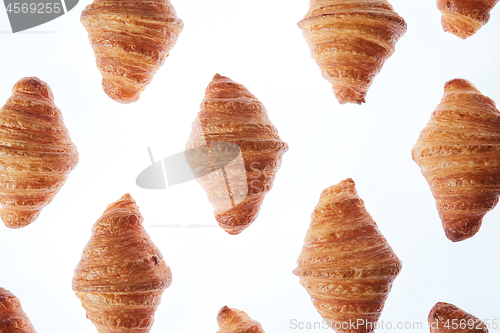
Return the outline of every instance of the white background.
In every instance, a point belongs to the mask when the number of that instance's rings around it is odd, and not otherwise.
[[[129,191],[140,207],[147,230],[173,272],[173,284],[164,294],[151,332],[216,332],[216,314],[223,305],[239,308],[261,323],[267,332],[327,332],[332,330],[292,330],[290,321],[313,322],[322,321],[293,272],[310,219],[322,189],[351,176],[367,208],[403,264],[403,270],[396,280],[380,320],[385,322],[426,322],[430,308],[439,300],[452,303],[483,319],[500,319],[499,252],[500,206],[488,213],[478,234],[465,242],[451,243],[445,236],[428,185],[411,157],[411,148],[441,98],[445,81],[458,77],[472,81],[482,93],[499,102],[500,8],[493,9],[490,22],[466,41],[441,30],[440,15],[434,1],[391,0],[396,11],[407,21],[408,30],[370,88],[364,105],[338,105],[328,82],[323,79],[296,24],[308,10],[308,0],[212,0],[173,1],[185,27],[174,49],[138,102],[126,106],[115,102],[103,93],[87,33],[79,21],[80,13],[90,1],[82,0],[73,10],[58,19],[24,32],[11,34],[5,10],[0,7],[0,105],[10,97],[12,86],[24,76],[37,76],[51,86],[81,160],[53,202],[43,210],[36,222],[18,231],[0,226],[0,286],[14,292],[39,333],[96,332],[71,288],[72,273],[89,238],[92,225],[108,205]],[[151,147],[157,160],[182,151],[206,87],[216,72],[243,84],[263,102],[282,139],[290,145],[271,192],[267,196],[255,224],[237,236],[230,236],[219,228],[173,228],[166,225],[216,225],[212,209],[202,188],[194,181],[163,190],[144,190],[135,185],[136,176],[150,164],[147,147]],[[427,327],[408,331],[429,332]]]

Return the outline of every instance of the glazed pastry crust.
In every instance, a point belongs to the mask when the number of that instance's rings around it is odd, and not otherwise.
[[[439,302],[430,311],[428,318],[431,333],[488,333],[486,326],[481,320],[476,317],[449,303]]]
[[[498,2],[498,0],[437,0],[437,6],[442,14],[441,24],[444,30],[453,34],[463,39],[465,39],[473,35],[484,25],[490,20],[490,12]]]
[[[355,188],[353,179],[346,179],[338,184],[325,189],[322,193],[318,204],[312,214],[312,221],[306,235],[303,248],[298,259],[298,267],[293,271],[300,279],[301,284],[311,296],[311,301],[325,321],[337,332],[362,333],[373,332],[391,288],[394,280],[401,270],[402,264],[395,254],[367,211]],[[352,329],[351,323],[364,323]]]
[[[217,318],[217,322],[220,328],[216,333],[265,333],[260,323],[254,320],[248,316],[245,312],[238,310],[234,308],[229,308],[225,305],[219,312]]]
[[[312,57],[320,67],[323,77],[330,82],[337,98],[341,104],[348,103],[360,104],[365,102],[365,97],[374,77],[378,74],[386,60],[393,54],[397,41],[406,33],[406,23],[386,0],[311,0],[309,10],[303,20],[298,23],[310,48]]]
[[[221,169],[206,176],[196,178],[205,190],[214,208],[216,218],[220,226],[230,234],[239,234],[245,229],[256,219],[265,196],[271,189],[278,170],[281,164],[283,154],[288,150],[288,145],[280,139],[278,132],[268,118],[266,109],[261,102],[242,85],[228,78],[216,74],[207,88],[197,119],[193,122],[192,131],[186,146],[186,150],[215,142],[226,142],[235,144],[239,146],[244,162],[244,170],[243,174],[238,168],[231,168],[226,172],[229,176],[230,186],[229,191],[226,183],[217,181],[220,177]],[[215,167],[213,161],[207,165],[201,164],[195,156],[186,156],[189,164],[193,170]],[[238,204],[233,204],[239,196],[239,192],[246,193]]]
[[[105,93],[117,102],[130,103],[139,99],[141,93],[151,81],[154,75],[163,64],[170,51],[174,46],[183,27],[183,21],[176,17],[176,12],[169,0],[156,0],[152,1],[136,0],[124,0],[120,1],[108,0],[96,0],[85,8],[81,16],[81,21],[88,32],[89,38],[96,57],[97,65],[103,77],[102,84]]]
[[[484,215],[497,204],[500,191],[500,113],[491,99],[481,94],[473,84],[464,79],[455,79],[446,83],[443,98],[420,135],[412,151],[413,160],[418,164],[430,187],[437,204],[437,208],[447,237],[454,242],[461,241],[471,237],[478,232]]]
[[[83,251],[82,257],[75,271],[73,281],[73,289],[80,300],[89,318],[100,333],[115,332],[124,332],[145,333],[149,332],[153,323],[154,313],[160,302],[163,291],[170,286],[172,279],[171,271],[165,262],[159,250],[152,242],[142,224],[143,219],[137,205],[128,193],[119,200],[109,205],[103,214],[93,226],[91,238]]]
[[[29,319],[22,309],[19,299],[9,291],[3,288],[0,288],[0,333],[36,333]]]
[[[21,228],[36,220],[41,210],[52,201],[54,197],[64,184],[70,172],[76,167],[79,157],[76,147],[72,142],[68,130],[64,124],[61,111],[56,107],[51,89],[46,83],[35,77],[27,77],[18,81],[13,88],[13,94],[7,101],[0,111],[0,215],[5,225],[11,228]]]

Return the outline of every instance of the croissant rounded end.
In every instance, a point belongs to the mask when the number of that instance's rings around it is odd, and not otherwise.
[[[482,223],[482,217],[474,217],[472,218],[465,218],[459,221],[454,222],[452,227],[447,224],[448,223],[443,223],[444,230],[447,238],[453,242],[458,242],[463,241],[474,236],[479,230]]]
[[[123,104],[127,104],[135,102],[139,100],[140,96],[144,89],[138,89],[134,87],[125,87],[114,83],[108,80],[102,79],[102,85],[103,89],[106,94],[115,101]]]
[[[234,311],[225,305],[219,311],[217,315],[217,322],[219,326],[225,325],[223,324],[226,322],[227,322],[229,317],[233,315]]]
[[[361,105],[361,104],[365,103],[366,92],[359,92],[351,88],[343,86],[339,87],[338,86],[334,86],[333,88],[335,96],[340,104],[346,104],[348,103]]]
[[[35,221],[38,217],[40,213],[39,211],[35,212],[31,211],[26,211],[20,212],[2,209],[0,209],[0,216],[2,220],[6,226],[12,229],[19,229],[24,227],[30,224]]]
[[[20,80],[14,85],[12,90],[13,94],[26,93],[26,94],[35,95],[46,98],[53,101],[54,97],[50,88],[48,84],[36,77],[25,77]]]
[[[443,15],[441,19],[441,23],[442,27],[445,32],[451,33],[460,38],[464,40],[473,35],[482,27],[482,24],[464,16],[459,15],[441,11]]]
[[[321,200],[325,197],[331,195],[335,196],[338,195],[357,195],[356,186],[355,188],[356,185],[352,178],[348,178],[338,183],[326,188],[323,190],[320,196],[320,200]]]
[[[445,92],[460,91],[469,91],[480,92],[471,82],[465,79],[456,78],[448,81],[445,83],[444,88]]]

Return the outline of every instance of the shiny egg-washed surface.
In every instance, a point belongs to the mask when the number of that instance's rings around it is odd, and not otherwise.
[[[92,227],[92,236],[83,251],[82,257],[74,272],[73,289],[81,301],[89,319],[93,322],[99,333],[128,332],[147,333],[151,329],[156,309],[160,303],[163,291],[170,286],[172,279],[172,272],[165,262],[158,248],[154,245],[142,224],[143,219],[139,209],[130,195],[126,194],[119,200],[109,205],[103,214]]]
[[[412,151],[413,160],[418,164],[430,187],[437,204],[437,208],[447,237],[454,242],[464,240],[473,236],[478,232],[484,215],[497,204],[500,193],[500,113],[491,99],[483,95],[471,82],[460,78],[446,82],[443,97],[426,126],[422,131]]]
[[[298,259],[298,266],[293,273],[300,278],[300,282],[309,294],[312,302],[319,313],[328,324],[339,333],[364,333],[373,332],[395,279],[401,270],[402,264],[365,208],[364,203],[358,195],[353,179],[346,179],[338,184],[325,189],[312,215],[312,221],[305,238],[303,248]]]
[[[365,97],[374,77],[378,74],[386,60],[393,54],[397,41],[406,33],[406,23],[386,0],[312,0],[308,11],[303,20],[298,23],[310,48],[312,58],[316,61],[321,70],[323,77],[330,82],[337,98],[341,104],[348,103],[360,104],[365,102]]]
[[[35,221],[43,208],[50,203],[66,181],[69,174],[77,165],[79,158],[78,151],[72,142],[68,131],[64,123],[61,111],[56,107],[51,89],[46,83],[35,77],[27,77],[20,80],[14,85],[11,96],[0,110],[0,215],[5,225],[11,228],[21,228]]]

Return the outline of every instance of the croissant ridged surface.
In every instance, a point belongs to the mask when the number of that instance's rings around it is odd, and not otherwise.
[[[23,310],[20,303],[19,299],[13,294],[9,291],[3,288],[0,288],[0,333],[36,333],[29,319]]]
[[[102,84],[105,93],[114,100],[121,103],[130,103],[138,100],[141,93],[151,81],[154,75],[163,64],[170,51],[174,46],[183,27],[183,21],[176,17],[176,12],[169,0],[154,0],[150,1],[140,0],[95,0],[92,4],[88,5],[81,14],[81,21],[88,33],[90,41],[96,57],[97,65],[103,77]]]
[[[217,318],[217,322],[220,329],[215,333],[265,333],[260,323],[254,320],[248,316],[245,312],[238,310],[234,308],[229,308],[225,305],[219,312]]]
[[[198,117],[193,123],[191,135],[186,145],[187,149],[198,147],[215,142],[228,142],[239,146],[244,162],[241,168],[233,167],[226,171],[219,169],[208,175],[196,179],[205,190],[214,208],[216,218],[220,226],[230,234],[239,234],[255,220],[265,196],[272,186],[277,172],[281,164],[282,156],[288,150],[288,145],[280,139],[278,132],[268,118],[266,109],[261,102],[242,85],[228,78],[216,74],[207,88]],[[197,160],[196,156],[186,156],[189,164],[193,170],[197,168],[213,168],[215,165],[202,165],[205,159]],[[224,178],[220,175],[225,171]]]
[[[478,318],[449,303],[439,302],[431,309],[428,318],[431,333],[488,333],[488,330],[485,324]]]
[[[36,220],[40,212],[54,197],[64,184],[70,172],[74,169],[78,162],[78,152],[71,140],[69,133],[64,123],[61,111],[56,107],[51,89],[46,83],[35,77],[27,77],[18,81],[12,89],[13,94],[0,110],[0,215],[5,225],[11,228],[21,228]]]
[[[386,60],[393,54],[397,41],[406,33],[406,23],[386,0],[311,0],[309,11],[298,24],[310,48],[312,58],[316,61],[321,70],[323,77],[331,83],[337,99],[341,104],[348,103],[364,103],[367,92],[374,78],[378,74]]]
[[[298,260],[298,267],[293,271],[300,279],[301,285],[307,290],[316,309],[326,322],[337,332],[362,333],[373,332],[391,288],[394,280],[401,270],[402,264],[365,208],[364,203],[357,193],[353,179],[346,179],[338,184],[325,189],[312,215],[312,222],[306,235],[303,248]]]
[[[437,6],[442,14],[441,25],[446,32],[450,32],[463,39],[466,39],[474,34],[484,25],[490,20],[490,12],[499,0],[437,0]]]
[[[427,125],[421,133],[412,151],[413,159],[419,166],[430,187],[437,204],[437,208],[447,237],[454,242],[470,238],[478,232],[484,215],[497,204],[500,193],[500,113],[491,99],[481,94],[473,84],[464,79],[454,79],[446,83],[442,100],[433,113]]]
[[[172,279],[171,271],[165,262],[158,248],[154,245],[142,224],[143,219],[137,205],[128,193],[119,200],[109,205],[103,214],[93,226],[92,235],[83,252],[81,260],[75,270],[73,281],[73,289],[82,303],[87,315],[100,333],[123,333],[127,332],[140,333],[149,332],[153,323],[154,314],[160,302],[163,291],[170,286]]]

